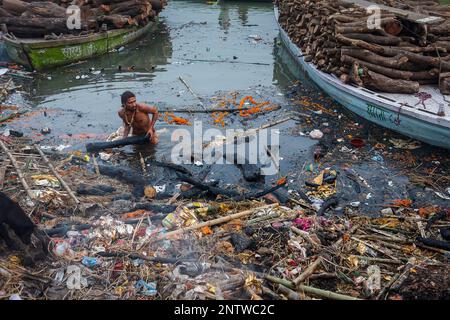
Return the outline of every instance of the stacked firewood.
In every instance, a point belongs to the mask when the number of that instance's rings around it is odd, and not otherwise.
[[[143,26],[156,17],[166,4],[166,0],[54,0],[50,1],[26,0],[0,0],[0,25],[3,25],[3,31],[13,34],[17,37],[28,38],[33,38],[42,37],[53,34],[57,35],[64,34],[76,34],[89,31],[95,32],[104,29],[104,24],[108,30],[110,29],[119,29],[134,26]],[[81,29],[68,28],[67,21],[70,25],[71,17],[74,17],[74,11],[66,9],[72,5],[76,5],[80,9],[81,23]]]
[[[425,25],[402,17],[390,10],[381,10],[379,25],[374,24],[372,12],[343,0],[277,0],[280,15],[279,22],[290,38],[302,51],[307,62],[313,62],[319,70],[337,75],[345,83],[351,83],[377,91],[395,93],[417,93],[421,84],[439,84],[442,93],[449,94],[450,72],[450,21],[444,18],[432,25]],[[443,6],[428,0],[427,6],[416,8],[415,12],[426,14],[437,12],[443,17],[450,13],[450,6]],[[374,0],[380,4],[389,5],[395,2],[398,8],[407,9],[417,1]]]

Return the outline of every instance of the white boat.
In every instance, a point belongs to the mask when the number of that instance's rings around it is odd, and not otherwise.
[[[284,44],[296,62],[321,89],[349,110],[370,121],[415,139],[423,141],[432,145],[450,149],[450,95],[443,95],[437,86],[427,85],[421,86],[419,94],[404,94],[378,93],[365,88],[350,84],[345,84],[335,75],[325,73],[317,69],[313,63],[304,61],[302,50],[292,42],[287,34],[278,22],[279,12],[275,6],[275,16],[280,32],[280,36]]]

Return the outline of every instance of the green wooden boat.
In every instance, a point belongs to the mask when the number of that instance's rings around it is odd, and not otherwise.
[[[117,29],[85,35],[75,36],[69,36],[54,40],[16,38],[10,35],[4,35],[3,37],[5,48],[10,58],[17,63],[22,65],[32,70],[42,70],[69,64],[104,54],[115,48],[125,45],[137,39],[154,28],[157,23],[152,21],[143,27],[136,27],[124,29]]]

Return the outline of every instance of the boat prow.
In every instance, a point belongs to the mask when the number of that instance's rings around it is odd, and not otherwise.
[[[362,87],[346,84],[334,75],[328,74],[317,69],[314,64],[304,60],[301,49],[292,42],[287,34],[278,22],[279,13],[276,5],[274,10],[282,41],[296,62],[321,89],[349,110],[370,121],[409,137],[437,146],[450,149],[450,95],[443,95],[437,86],[421,86],[419,94],[405,94],[377,93]]]

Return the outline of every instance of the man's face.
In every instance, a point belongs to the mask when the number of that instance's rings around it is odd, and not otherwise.
[[[134,97],[132,97],[128,99],[126,103],[126,108],[130,110],[135,110],[136,106],[136,98]]]

